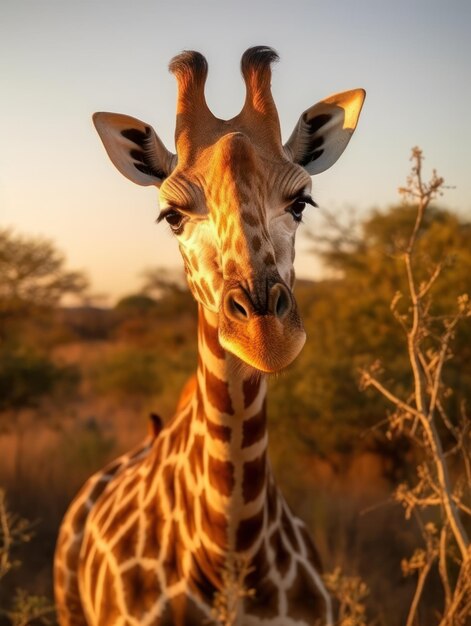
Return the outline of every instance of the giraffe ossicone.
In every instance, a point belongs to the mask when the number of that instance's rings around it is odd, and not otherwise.
[[[199,52],[184,52],[169,63],[178,85],[175,154],[168,150],[150,125],[129,116],[112,113],[95,113],[93,121],[111,160],[121,173],[137,184],[159,187],[159,221],[166,220],[178,241],[190,288],[199,309],[197,372],[184,389],[173,418],[162,428],[156,419],[151,436],[137,450],[124,456],[90,478],[70,506],[61,528],[55,557],[55,588],[60,626],[105,626],[134,624],[156,626],[223,624],[224,611],[233,612],[233,623],[242,626],[302,626],[332,622],[330,602],[321,580],[319,558],[303,523],[292,514],[275,483],[267,458],[266,372],[277,372],[289,365],[301,351],[306,338],[293,293],[294,237],[306,206],[315,205],[311,195],[311,176],[329,168],[343,152],[357,124],[365,94],[360,88],[332,96],[304,111],[286,144],[282,143],[278,116],[271,92],[271,64],[279,58],[271,48],[259,46],[245,51],[241,64],[247,95],[241,112],[230,121],[214,117],[204,98],[207,62]]]

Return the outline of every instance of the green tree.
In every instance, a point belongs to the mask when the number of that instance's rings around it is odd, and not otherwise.
[[[56,334],[58,325],[57,308],[64,296],[71,294],[82,294],[88,285],[83,273],[66,269],[65,259],[52,242],[39,238],[20,235],[6,228],[0,230],[0,410],[18,410],[24,407],[33,406],[44,396],[62,388],[69,392],[78,381],[78,372],[70,367],[61,367],[52,362],[48,353],[50,338]]]
[[[66,270],[65,265],[65,259],[52,242],[45,239],[15,234],[12,230],[3,228],[0,232],[0,313],[3,317],[9,315],[16,315],[31,309],[56,306],[66,294],[82,294],[87,286],[87,281],[82,272]]]
[[[276,381],[270,396],[271,410],[279,425],[287,418],[296,420],[295,437],[311,450],[326,452],[333,449],[345,450],[372,442],[387,444],[372,428],[385,413],[386,401],[372,392],[361,394],[358,387],[358,371],[372,362],[380,353],[394,384],[394,391],[399,394],[410,387],[411,376],[406,357],[400,349],[402,337],[391,310],[391,302],[396,292],[405,291],[406,286],[401,264],[401,251],[414,224],[415,212],[410,205],[402,204],[383,211],[375,211],[355,228],[346,228],[332,220],[330,232],[321,239],[313,237],[316,247],[332,277],[316,283],[298,282],[296,293],[308,336],[306,347],[291,369]],[[427,280],[431,259],[442,259],[443,271],[434,283],[431,292],[433,310],[429,312],[439,318],[451,305],[461,293],[471,292],[471,225],[452,212],[436,206],[425,217],[417,237],[417,254],[421,261],[419,282]],[[471,362],[471,332],[468,326],[458,330],[455,359],[446,372],[447,382],[456,392],[448,399],[449,410],[456,413],[464,400],[471,400],[471,372],[465,364]],[[399,309],[406,305],[398,301]]]

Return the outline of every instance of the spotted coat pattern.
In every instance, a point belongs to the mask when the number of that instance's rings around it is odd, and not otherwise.
[[[301,626],[324,623],[330,603],[321,581],[319,559],[303,523],[292,514],[275,484],[267,458],[267,446],[265,381],[259,376],[234,376],[234,358],[220,347],[212,315],[201,310],[199,329],[199,364],[196,377],[186,387],[173,420],[158,434],[150,437],[133,453],[122,457],[89,480],[70,507],[62,527],[56,555],[56,581],[60,582],[57,600],[61,625],[111,626],[117,624],[164,626],[215,624],[212,608],[217,593],[223,585],[222,573],[230,559],[237,555],[247,566],[246,590],[254,590],[241,603],[238,623],[244,626],[268,625]]]

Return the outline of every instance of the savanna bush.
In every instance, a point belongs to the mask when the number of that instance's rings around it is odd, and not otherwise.
[[[161,377],[159,373],[159,355],[154,351],[140,349],[132,347],[126,347],[107,357],[101,362],[97,364],[94,373],[94,386],[97,393],[105,393],[126,396],[149,396],[159,393],[163,388]]]

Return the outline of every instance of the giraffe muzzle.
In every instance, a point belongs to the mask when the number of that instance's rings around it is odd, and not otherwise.
[[[260,296],[260,290],[255,291],[259,296],[252,295],[242,284],[232,287],[224,294],[219,319],[219,338],[223,347],[237,356],[246,363],[263,372],[277,372],[288,366],[297,357],[305,342],[305,332],[298,312],[296,303],[288,287],[281,281],[267,286],[263,296]]]

